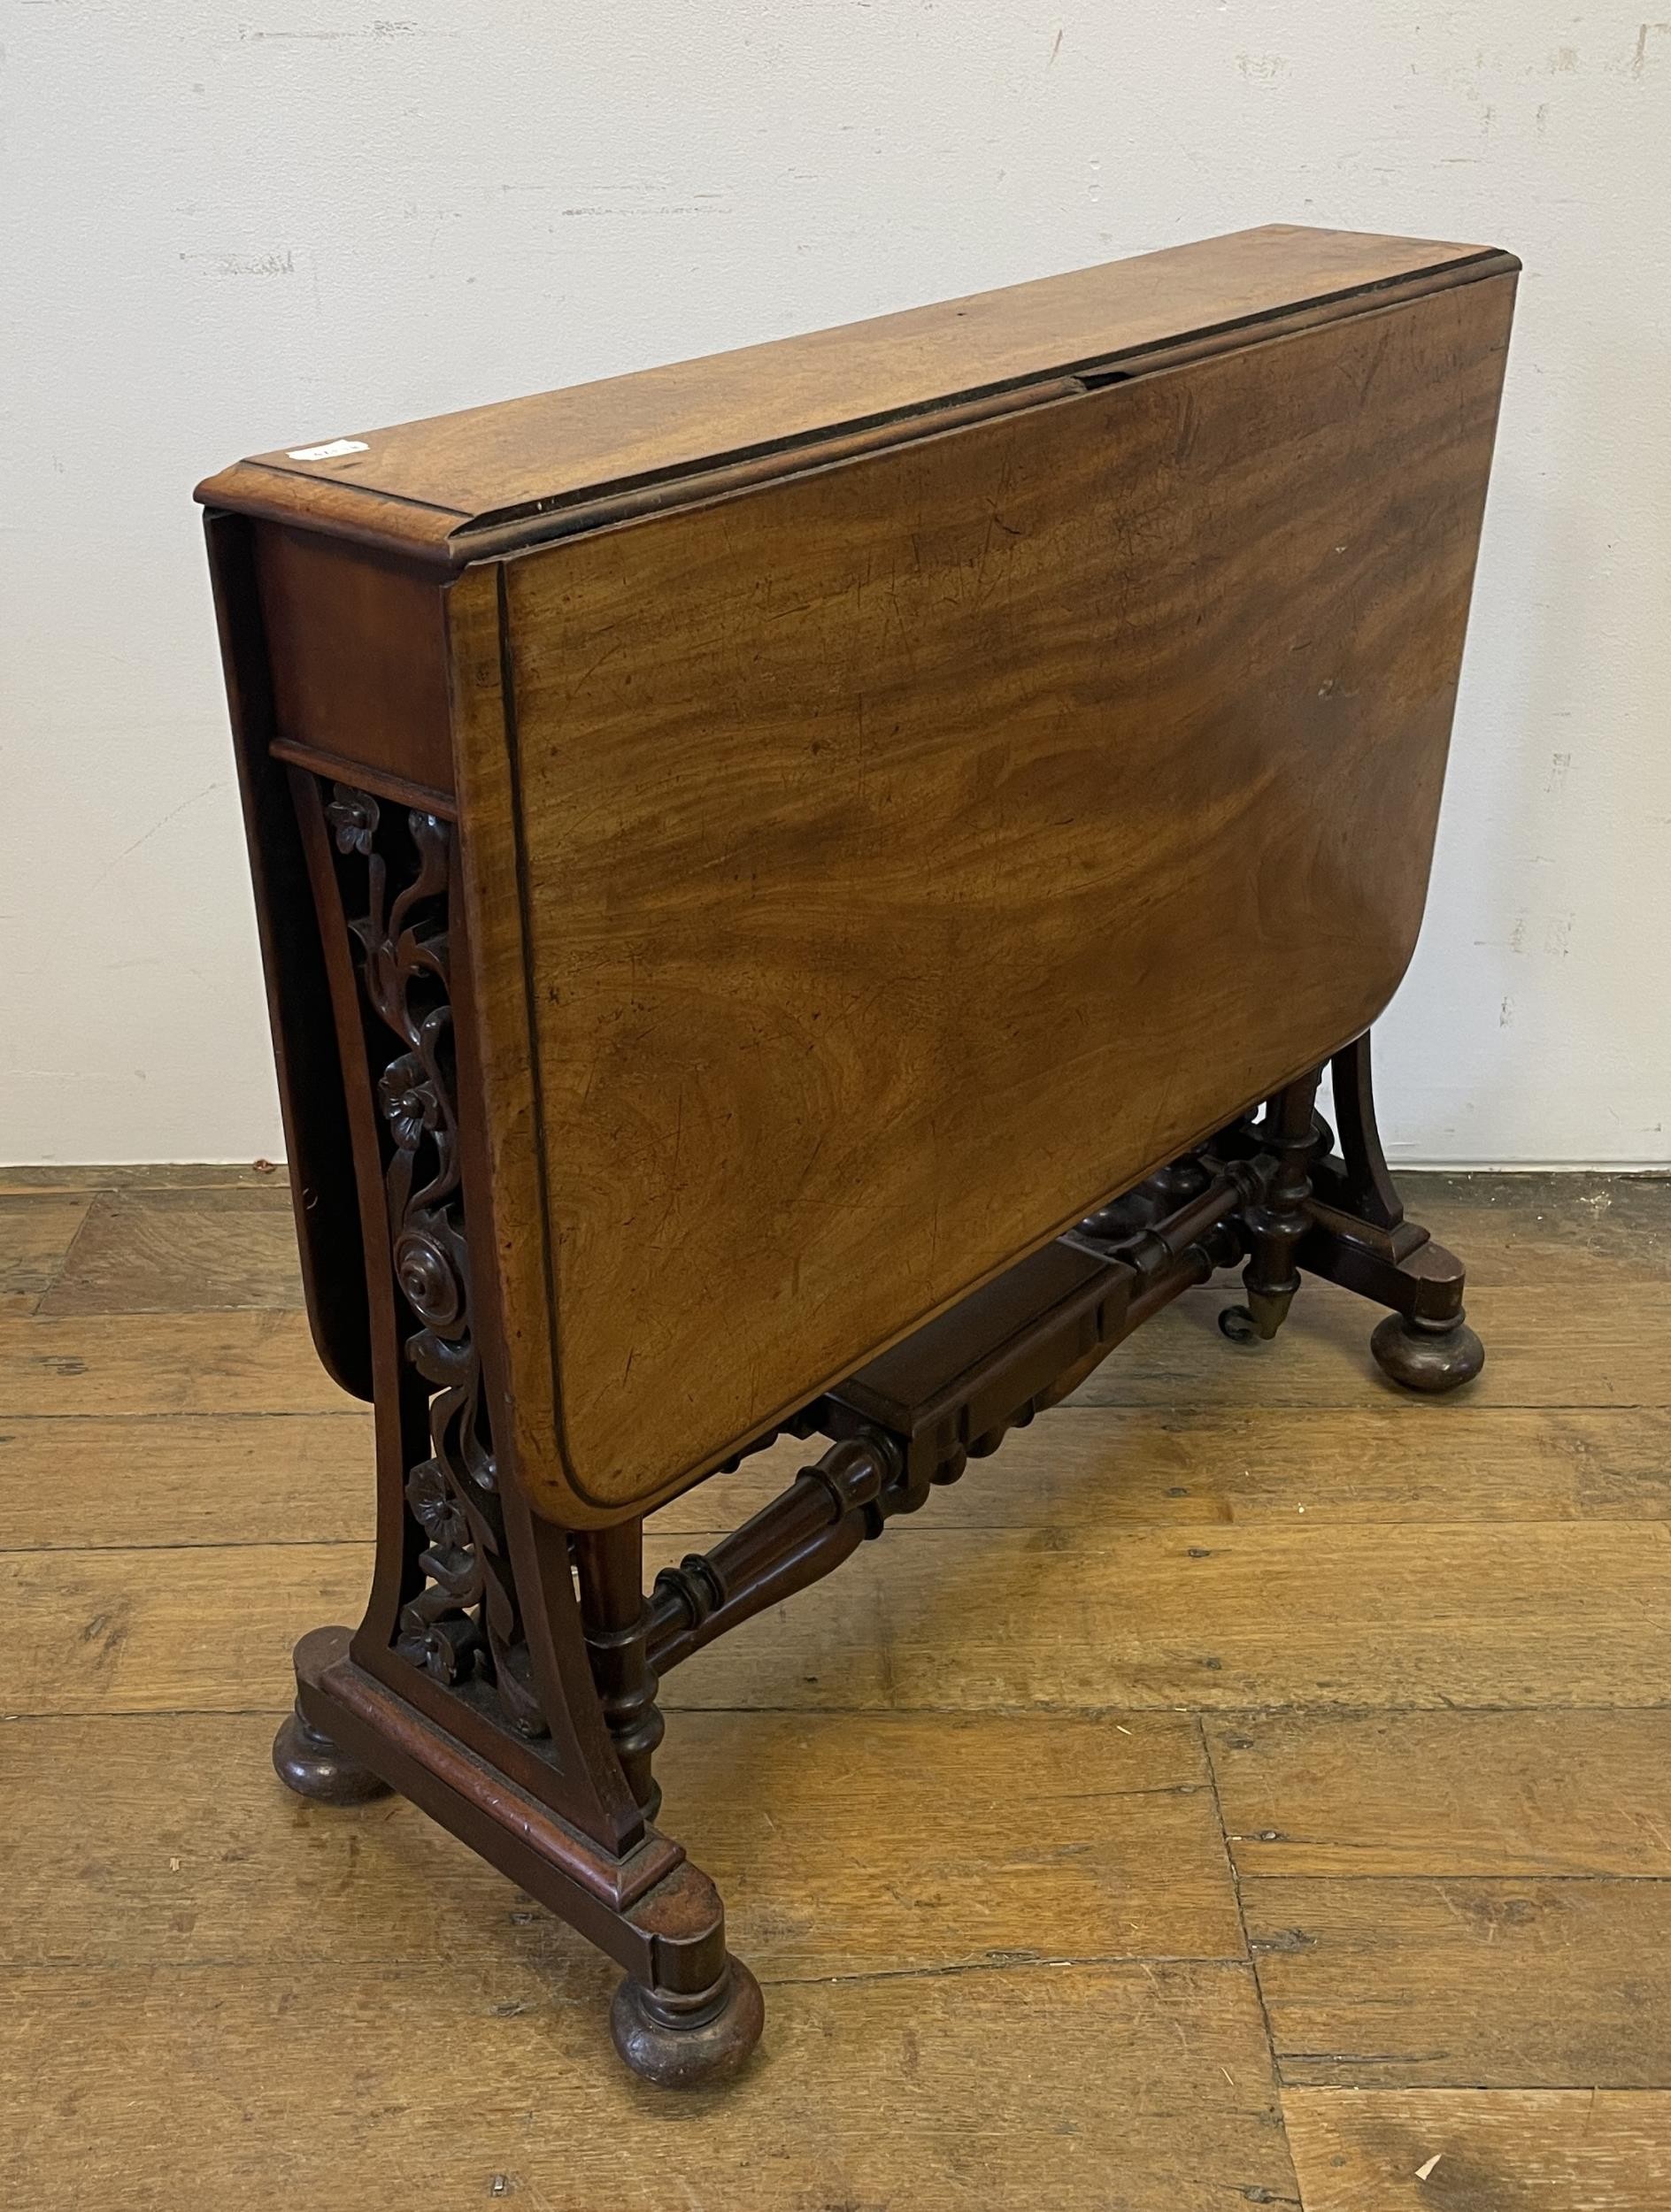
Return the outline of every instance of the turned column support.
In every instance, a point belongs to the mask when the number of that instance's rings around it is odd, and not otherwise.
[[[1232,1338],[1270,1340],[1284,1321],[1301,1280],[1296,1256],[1307,1228],[1314,1109],[1321,1069],[1289,1085],[1271,1100],[1256,1134],[1261,1151],[1274,1157],[1275,1164],[1262,1197],[1245,1210],[1243,1218],[1250,1252],[1244,1275],[1246,1306],[1228,1308],[1220,1317],[1221,1330]]]
[[[656,1703],[657,1678],[650,1663],[647,1637],[651,1619],[643,1588],[643,1519],[634,1518],[607,1529],[576,1532],[570,1540],[578,1578],[581,1627],[609,1736],[636,1801],[651,1818],[659,1807],[660,1791],[653,1778],[652,1759],[665,1732],[665,1723]]]

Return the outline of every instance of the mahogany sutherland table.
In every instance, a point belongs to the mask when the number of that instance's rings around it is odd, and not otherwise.
[[[656,1824],[657,1683],[718,1635],[814,1580],[1074,1387],[1145,1317],[1217,1269],[1245,1263],[1227,1334],[1270,1338],[1307,1268],[1389,1307],[1373,1349],[1396,1383],[1443,1391],[1479,1372],[1459,1263],[1403,1217],[1375,1136],[1367,1032],[1405,973],[1424,904],[1518,265],[1476,247],[1275,227],[808,336],[241,463],[204,486],[312,1325],[322,1361],[377,1410],[378,1563],[364,1623],[304,1635],[276,1764],[293,1789],[338,1804],[398,1788],[621,1963],[616,2045],[640,2074],[682,2084],[735,2067],[761,2032],[759,1988],[728,1950],[717,1892]],[[785,1432],[828,1448],[743,1528],[642,1587],[644,1517]],[[1329,1064],[1339,1148],[1313,1104]]]

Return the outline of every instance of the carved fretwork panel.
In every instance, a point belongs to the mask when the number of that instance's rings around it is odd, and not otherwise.
[[[391,1265],[398,1293],[404,1356],[427,1393],[426,1450],[408,1463],[404,1486],[405,1508],[417,1525],[415,1572],[398,1614],[395,1647],[403,1658],[449,1686],[490,1685],[505,1719],[529,1738],[548,1732],[532,1684],[527,1644],[509,1558],[481,1358],[472,1324],[471,1265],[461,1179],[455,1035],[449,977],[449,914],[452,879],[452,829],[435,814],[397,807],[364,791],[333,783],[324,809],[362,992],[369,1065],[376,1088]]]

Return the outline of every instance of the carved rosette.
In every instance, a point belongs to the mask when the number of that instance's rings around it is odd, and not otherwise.
[[[395,1040],[377,1082],[393,1277],[415,1325],[404,1340],[404,1355],[428,1388],[428,1453],[407,1470],[405,1503],[422,1536],[417,1561],[421,1582],[399,1613],[397,1648],[404,1658],[446,1683],[491,1682],[505,1716],[523,1734],[543,1735],[546,1726],[530,1687],[527,1647],[506,1548],[480,1356],[472,1332],[469,1250],[463,1210],[447,948],[451,829],[433,813],[385,810],[372,795],[334,783],[326,809],[350,930],[358,943],[373,1067]]]

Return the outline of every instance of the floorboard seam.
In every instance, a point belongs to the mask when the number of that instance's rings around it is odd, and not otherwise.
[[[1671,1712],[1671,1700],[1606,1705],[1552,1703],[1467,1707],[1444,1703],[1415,1706],[1355,1707],[1298,1704],[1249,1709],[1148,1705],[1079,1706],[1047,1705],[1002,1706],[740,1705],[682,1706],[662,1700],[663,1713],[715,1717],[778,1717],[810,1724],[821,1719],[861,1719],[874,1723],[912,1718],[976,1722],[1000,1718],[1022,1721],[1130,1719],[1318,1718],[1337,1720],[1443,1715],[1447,1717],[1649,1713]],[[285,1705],[247,1707],[191,1706],[160,1708],[110,1708],[14,1709],[0,1710],[0,1723],[102,1718],[227,1717],[241,1713],[289,1711]]]
[[[1226,1870],[1230,1882],[1236,1916],[1267,2047],[1274,2102],[1297,2195],[1294,2200],[1304,2208],[1304,2191],[1287,2132],[1286,2115],[1282,2103],[1283,2080],[1272,2022],[1248,1928],[1242,1897],[1240,1875],[1231,1851],[1210,1739],[1202,1716],[1195,1716],[1197,1739],[1205,1767]]]

